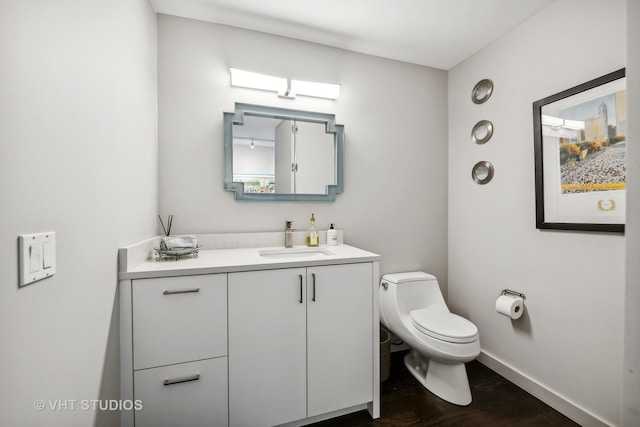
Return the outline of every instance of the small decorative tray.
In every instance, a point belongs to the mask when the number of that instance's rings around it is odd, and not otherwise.
[[[175,257],[177,261],[181,256],[188,255],[193,255],[194,259],[198,257],[200,246],[195,248],[190,248],[170,250],[163,250],[158,248],[154,248],[154,257],[156,261],[160,260],[163,257]]]

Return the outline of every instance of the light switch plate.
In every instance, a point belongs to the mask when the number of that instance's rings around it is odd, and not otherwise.
[[[21,287],[54,275],[56,271],[56,257],[55,232],[40,233],[20,235],[18,239],[19,247],[20,268],[19,275],[19,286]]]

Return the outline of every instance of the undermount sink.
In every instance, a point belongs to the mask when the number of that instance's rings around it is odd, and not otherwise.
[[[263,250],[259,250],[259,255],[264,257],[271,258],[295,258],[316,257],[323,256],[334,255],[334,253],[330,251],[323,248],[313,247],[301,247],[299,248],[287,248]]]

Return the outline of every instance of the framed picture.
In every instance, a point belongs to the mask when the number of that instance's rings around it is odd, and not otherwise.
[[[625,68],[614,72],[534,102],[533,111],[535,158],[536,228],[543,229],[600,231],[609,232],[624,232],[625,216],[626,173],[625,162],[627,122]]]

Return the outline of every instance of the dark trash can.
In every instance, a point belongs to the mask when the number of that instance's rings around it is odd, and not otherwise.
[[[382,382],[388,379],[390,375],[390,362],[391,344],[391,340],[390,333],[381,327],[380,332],[380,381]]]

